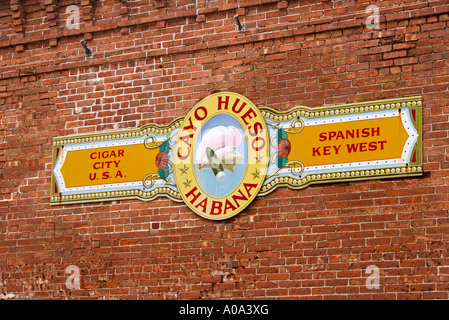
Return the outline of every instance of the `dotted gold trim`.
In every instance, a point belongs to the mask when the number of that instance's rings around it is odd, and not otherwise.
[[[340,106],[321,107],[313,108],[299,106],[283,112],[279,112],[269,108],[260,108],[262,116],[268,119],[279,122],[290,121],[298,117],[314,118],[350,114],[365,112],[370,112],[374,111],[404,108],[411,107],[421,107],[422,105],[421,97],[413,97],[409,98],[404,98],[410,101],[401,101],[404,99],[390,100],[385,100],[370,102],[353,104]]]
[[[55,204],[91,201],[97,201],[102,199],[107,200],[119,200],[133,198],[139,198],[150,201],[160,196],[166,196],[170,198],[175,201],[182,201],[182,198],[179,192],[167,187],[160,187],[154,189],[150,191],[136,190],[130,190],[110,191],[104,192],[90,193],[67,195],[51,195],[51,203]]]
[[[312,183],[341,182],[351,180],[362,180],[376,178],[401,177],[421,175],[423,171],[422,166],[411,166],[407,167],[396,167],[377,169],[373,169],[357,170],[337,172],[317,174],[311,174],[298,179],[286,176],[282,177],[277,177],[262,186],[259,196],[268,194],[273,191],[279,186],[286,186],[295,189],[300,189],[305,187]]]

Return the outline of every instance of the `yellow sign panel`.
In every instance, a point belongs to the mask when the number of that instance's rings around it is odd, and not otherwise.
[[[199,215],[207,219],[220,220],[232,217],[246,208],[256,196],[266,195],[281,185],[298,190],[311,184],[370,179],[416,176],[422,175],[422,97],[414,97],[318,108],[297,107],[280,113],[269,108],[258,108],[248,99],[240,94],[229,92],[219,92],[204,98],[184,117],[175,120],[166,126],[149,124],[138,129],[54,138],[53,150],[51,204],[57,204],[138,198],[144,201],[149,201],[163,195],[175,201],[183,202]]]
[[[408,137],[407,133],[402,125],[399,115],[380,119],[363,120],[340,123],[329,123],[318,125],[313,125],[305,127],[300,133],[291,135],[291,144],[299,147],[292,149],[291,159],[300,161],[306,166],[346,163],[361,161],[401,158],[402,149]]]
[[[95,186],[101,184],[108,184],[123,183],[135,181],[142,181],[145,176],[143,172],[157,174],[157,169],[155,161],[158,151],[157,149],[147,149],[144,144],[137,144],[117,147],[106,147],[76,150],[67,153],[61,172],[66,181],[65,186],[69,188],[87,186]],[[141,168],[147,169],[144,172]]]

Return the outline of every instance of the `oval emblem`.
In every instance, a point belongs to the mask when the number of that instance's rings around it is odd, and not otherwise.
[[[234,216],[248,206],[257,195],[264,182],[269,163],[269,144],[268,131],[264,119],[255,105],[247,98],[239,94],[227,92],[222,92],[208,96],[196,105],[185,118],[178,135],[174,150],[174,173],[176,182],[185,203],[196,213],[205,218],[215,220],[223,220]]]

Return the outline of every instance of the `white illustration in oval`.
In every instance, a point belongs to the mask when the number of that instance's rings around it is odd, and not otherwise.
[[[229,115],[221,114],[211,118],[203,127],[197,138],[198,143],[195,147],[195,171],[198,181],[204,190],[211,195],[217,197],[224,196],[233,190],[239,183],[243,177],[246,151],[246,140],[243,138],[244,134],[243,129],[238,121]],[[221,124],[217,126],[212,126],[215,124]]]

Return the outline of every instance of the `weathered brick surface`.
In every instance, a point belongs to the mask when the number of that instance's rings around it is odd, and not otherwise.
[[[389,0],[374,3],[380,8],[380,29],[372,30],[365,27],[367,1],[230,0],[100,1],[50,1],[32,0],[23,5],[15,1],[0,3],[0,298],[65,298],[198,299],[202,298],[401,299],[448,299],[449,181],[449,34],[447,1]],[[246,96],[259,106],[283,110],[299,105],[312,107],[418,95],[423,97],[424,174],[421,178],[365,181],[313,186],[297,191],[280,188],[271,194],[257,199],[242,213],[227,222],[204,221],[184,205],[163,198],[147,203],[136,200],[57,206],[49,206],[52,138],[56,136],[136,127],[149,123],[166,123],[187,113],[196,102],[213,92],[221,90],[235,91]],[[80,290],[66,288],[68,265],[77,265],[82,273]],[[66,28],[67,6],[76,4],[80,9],[80,29]],[[367,289],[366,267],[376,265],[380,273],[379,289]],[[237,13],[246,28],[245,34],[237,32],[233,16]],[[86,57],[79,42],[85,38],[94,55]]]

